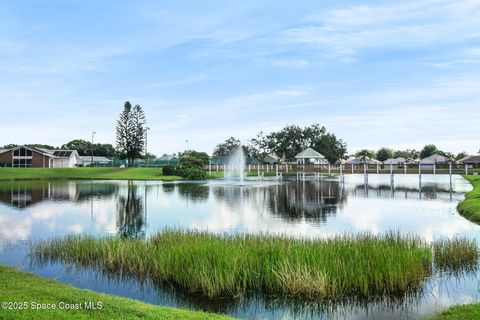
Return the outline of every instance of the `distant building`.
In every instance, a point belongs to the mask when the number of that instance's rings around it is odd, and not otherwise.
[[[267,154],[263,159],[263,163],[268,164],[278,164],[280,160],[279,157],[278,157],[273,154]]]
[[[364,156],[356,158],[351,158],[345,161],[344,165],[361,165],[365,164],[370,165],[381,165],[382,163],[382,162],[375,159],[372,159],[368,157]]]
[[[92,163],[92,157],[93,159],[93,163],[96,165],[108,166],[109,165],[112,163],[112,160],[106,157],[102,156],[80,156],[82,163],[83,166],[86,167],[91,165]]]
[[[79,155],[76,150],[46,150],[38,148],[25,146],[19,146],[9,149],[0,151],[0,166],[5,167],[21,167],[28,168],[26,167],[49,168],[63,168],[80,166],[82,163]]]
[[[472,156],[468,156],[457,161],[458,164],[467,165],[479,165],[480,163],[480,155],[470,155]]]
[[[408,159],[401,157],[396,157],[398,158],[393,158],[385,160],[383,163],[384,165],[389,167],[390,165],[395,168],[401,166],[413,164],[414,164],[418,163],[414,160]]]
[[[295,157],[297,161],[297,164],[317,164],[328,165],[329,163],[323,155],[311,148],[307,148],[307,149],[296,155]]]
[[[432,166],[435,164],[447,164],[450,162],[452,162],[452,159],[438,154],[434,154],[432,155],[424,158],[419,161],[419,164],[423,165],[421,166],[428,165]]]

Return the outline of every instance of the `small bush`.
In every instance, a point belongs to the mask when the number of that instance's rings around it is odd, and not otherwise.
[[[176,170],[174,166],[170,164],[166,164],[162,169],[163,169],[163,175],[166,176],[173,176],[177,174]]]
[[[188,180],[204,180],[208,177],[207,176],[206,170],[199,166],[182,166],[178,168],[177,173],[180,176]]]

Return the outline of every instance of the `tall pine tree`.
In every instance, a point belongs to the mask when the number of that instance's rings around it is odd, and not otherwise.
[[[117,135],[116,140],[116,150],[120,159],[127,159],[128,166],[132,167],[134,159],[140,157],[144,149],[146,129],[145,127],[146,123],[146,118],[143,110],[139,104],[132,108],[131,102],[126,101],[123,110],[120,114],[117,122],[116,131]]]

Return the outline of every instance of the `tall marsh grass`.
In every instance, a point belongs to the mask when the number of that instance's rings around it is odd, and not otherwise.
[[[192,293],[200,293],[209,297],[233,296],[249,292],[256,292],[317,297],[367,296],[378,294],[401,294],[420,287],[425,279],[432,273],[432,253],[428,245],[422,240],[413,236],[402,236],[397,233],[390,233],[383,236],[375,236],[367,234],[338,236],[332,239],[310,240],[268,235],[242,235],[224,236],[194,231],[166,230],[146,240],[123,239],[115,237],[96,238],[89,236],[72,236],[37,242],[32,248],[31,254],[38,261],[56,261],[101,269],[113,273],[130,274],[143,279],[149,278],[154,281],[172,283]]]
[[[456,238],[458,239],[438,240],[433,245],[435,266],[438,271],[455,272],[472,269],[477,267],[479,258],[479,253],[476,241],[464,238]]]

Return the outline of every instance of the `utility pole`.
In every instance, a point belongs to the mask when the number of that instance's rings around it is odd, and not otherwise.
[[[145,165],[146,169],[148,166],[148,153],[147,148],[148,136],[148,132],[150,129],[151,128],[147,127],[145,129]]]
[[[92,133],[91,153],[91,165],[93,168],[93,163],[94,163],[93,159],[94,157],[94,136],[96,133],[94,130]]]

